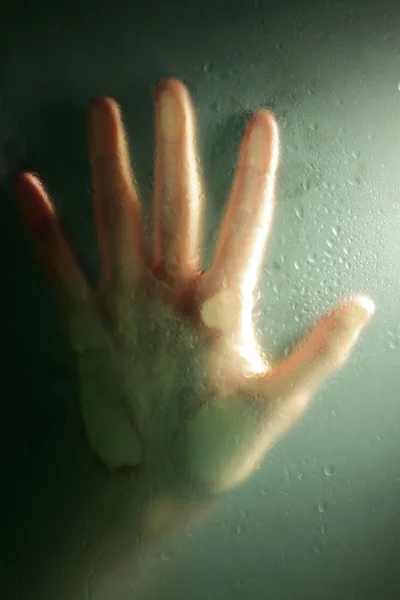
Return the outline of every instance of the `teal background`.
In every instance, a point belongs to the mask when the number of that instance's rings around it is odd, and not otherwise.
[[[87,105],[95,95],[112,94],[122,105],[141,191],[150,208],[153,142],[152,91],[159,78],[172,75],[185,80],[195,100],[207,192],[206,263],[211,259],[213,244],[230,185],[238,146],[247,114],[263,105],[275,111],[281,128],[282,146],[277,212],[261,282],[262,303],[258,332],[277,358],[307,324],[344,295],[361,291],[376,301],[377,313],[348,364],[326,385],[301,423],[268,455],[259,471],[246,485],[224,498],[206,523],[157,544],[133,580],[102,581],[92,599],[243,599],[300,600],[304,598],[387,600],[398,598],[399,514],[400,279],[399,252],[400,10],[397,2],[244,2],[165,3],[84,3],[42,7],[10,3],[4,10],[0,27],[0,171],[3,214],[0,221],[2,419],[3,479],[0,572],[5,598],[56,599],[64,594],[58,564],[75,569],[75,558],[60,548],[62,525],[79,523],[79,509],[97,493],[80,442],[69,438],[64,427],[77,389],[67,349],[58,329],[53,301],[16,214],[10,187],[11,177],[23,168],[39,172],[48,185],[91,281],[97,280],[98,264],[93,226],[85,122]]]

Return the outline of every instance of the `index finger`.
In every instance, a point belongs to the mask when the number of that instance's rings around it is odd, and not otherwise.
[[[266,244],[271,227],[274,204],[275,179],[279,154],[279,132],[277,123],[272,113],[263,109],[255,113],[248,123],[241,146],[236,173],[227,209],[220,232],[213,264],[208,274],[209,279],[225,280],[226,286],[246,284],[246,289],[254,287],[263,258]]]

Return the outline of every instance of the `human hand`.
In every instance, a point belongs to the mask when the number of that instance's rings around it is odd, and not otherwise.
[[[201,265],[201,222],[203,199],[196,149],[193,111],[189,95],[183,84],[172,79],[162,83],[155,93],[155,117],[156,139],[152,256],[148,258],[142,229],[138,193],[130,169],[128,150],[119,108],[112,98],[99,98],[91,106],[89,116],[89,138],[97,229],[102,261],[101,279],[95,290],[89,286],[60,227],[59,221],[45,188],[34,174],[22,173],[16,184],[16,195],[22,218],[30,231],[39,256],[51,280],[60,303],[61,314],[79,369],[82,415],[90,447],[111,470],[121,467],[171,469],[184,474],[192,485],[217,494],[241,483],[255,470],[267,451],[299,418],[324,380],[347,360],[360,332],[375,311],[372,301],[362,296],[348,298],[318,321],[290,355],[272,367],[256,339],[253,317],[257,287],[264,251],[272,220],[279,147],[278,125],[268,110],[259,110],[250,118],[242,141],[235,178],[211,268],[203,273]]]

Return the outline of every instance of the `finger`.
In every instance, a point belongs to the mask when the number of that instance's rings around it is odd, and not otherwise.
[[[249,291],[254,288],[262,262],[266,243],[271,226],[273,212],[275,181],[279,151],[279,131],[274,117],[268,110],[260,110],[252,116],[247,126],[241,146],[236,173],[228,206],[222,225],[217,244],[214,263],[206,277],[217,281],[224,280],[226,285],[238,284]]]
[[[170,78],[158,87],[155,97],[155,123],[156,145],[154,205],[154,268],[168,280],[184,280],[200,270],[200,244],[202,195],[199,170],[197,161],[194,118],[192,104],[188,92],[182,83]]]
[[[61,230],[60,223],[50,199],[42,184],[36,176],[30,173],[22,173],[15,183],[15,191],[18,208],[23,222],[29,230],[40,261],[52,282],[66,301],[72,302],[86,298],[89,291],[88,286],[74,256],[71,248]]]
[[[265,378],[264,382],[259,381],[258,386],[265,384],[268,390],[274,390],[277,396],[288,393],[292,397],[302,396],[305,400],[317,390],[328,376],[342,366],[348,358],[355,344],[360,333],[370,320],[375,309],[371,299],[361,296],[346,299],[346,300],[326,314],[300,342],[289,357],[281,361]]]
[[[129,152],[119,106],[112,98],[102,97],[95,100],[89,111],[89,146],[92,169],[92,179],[94,194],[96,219],[102,263],[102,282],[105,283],[113,279],[117,285],[129,281],[140,273],[144,263],[144,244],[142,236],[139,200],[130,165]]]

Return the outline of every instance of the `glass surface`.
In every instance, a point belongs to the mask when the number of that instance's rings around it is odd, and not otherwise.
[[[399,537],[399,447],[400,269],[398,260],[400,217],[398,132],[400,99],[400,10],[397,2],[263,2],[234,1],[229,3],[167,3],[49,7],[12,8],[1,24],[0,130],[3,215],[1,220],[3,429],[3,553],[0,563],[6,598],[124,599],[250,599],[355,598],[389,600],[397,598]],[[332,377],[317,395],[305,417],[267,455],[256,474],[243,485],[223,496],[204,519],[159,539],[133,561],[131,570],[108,578],[100,563],[93,560],[82,578],[81,548],[96,537],[87,518],[101,490],[79,433],[71,437],[65,423],[76,420],[78,384],[69,352],[56,321],[53,299],[17,216],[9,179],[24,168],[38,173],[47,183],[90,280],[98,278],[98,255],[95,241],[86,136],[86,107],[95,95],[111,95],[121,103],[142,195],[150,209],[153,161],[152,91],[162,76],[178,77],[186,83],[195,103],[207,194],[205,260],[209,262],[225,205],[246,117],[261,106],[273,110],[280,126],[282,145],[275,219],[263,270],[258,331],[263,344],[279,357],[312,321],[348,293],[364,293],[373,299],[378,310],[345,367]]]

